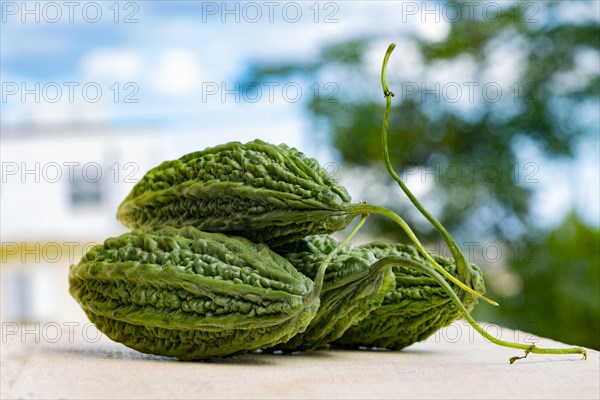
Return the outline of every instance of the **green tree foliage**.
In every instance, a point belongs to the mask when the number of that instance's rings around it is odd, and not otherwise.
[[[444,40],[432,43],[416,36],[398,37],[407,46],[417,46],[425,71],[474,64],[476,86],[470,88],[461,81],[462,101],[471,102],[466,110],[451,102],[450,86],[444,97],[444,81],[425,81],[427,75],[422,73],[420,80],[404,81],[404,73],[398,66],[403,56],[402,44],[390,62],[389,83],[396,96],[390,122],[390,154],[396,169],[407,175],[418,166],[439,173],[435,179],[432,174],[424,174],[422,180],[436,181],[428,196],[439,210],[437,215],[452,232],[465,231],[513,240],[527,231],[532,185],[523,185],[523,178],[532,172],[518,156],[523,143],[530,143],[548,157],[571,156],[576,145],[598,122],[598,111],[594,111],[590,122],[590,103],[597,106],[600,74],[583,74],[577,71],[577,60],[584,54],[596,54],[600,49],[600,28],[595,20],[569,24],[556,22],[563,11],[557,3],[539,2],[535,22],[524,17],[522,8],[507,8],[495,22],[462,18],[457,20]],[[326,89],[307,106],[310,116],[330,133],[330,139],[346,164],[383,167],[379,136],[384,102],[379,84],[378,67],[368,55],[376,52],[382,56],[388,44],[377,37],[367,37],[325,46],[316,59],[301,63],[283,63],[279,65],[253,65],[246,78],[253,82],[279,78],[307,79],[310,83],[334,81],[339,90],[334,97],[337,102],[328,101]],[[489,72],[505,53],[519,53],[520,59],[519,72],[512,83],[500,88],[504,91],[498,100]],[[408,205],[387,204],[412,220]],[[482,94],[487,83],[485,97],[468,101],[469,90]],[[420,235],[433,235],[432,229],[421,229]],[[427,90],[437,90],[443,94],[437,98]],[[460,178],[456,179],[456,166],[460,172]],[[568,84],[568,76],[576,78]]]
[[[379,73],[384,52],[390,41],[398,42],[399,46],[388,67],[388,82],[395,95],[389,129],[390,156],[403,179],[419,168],[435,172],[423,175],[431,186],[422,201],[459,240],[493,239],[502,242],[529,241],[538,245],[538,263],[528,263],[517,257],[508,261],[510,270],[521,275],[523,289],[514,296],[500,298],[503,308],[491,311],[483,304],[481,317],[516,323],[523,329],[576,344],[599,348],[599,282],[598,231],[583,224],[573,215],[553,232],[540,231],[532,219],[532,194],[537,187],[523,181],[524,176],[535,171],[524,168],[524,147],[533,148],[546,159],[570,159],[581,141],[598,138],[600,71],[586,69],[586,59],[597,60],[600,49],[600,29],[596,8],[590,8],[589,18],[564,19],[572,2],[535,2],[536,16],[526,15],[523,8],[507,2],[501,17],[491,22],[481,18],[460,18],[451,23],[448,35],[441,41],[432,42],[413,34],[390,37],[363,37],[324,46],[314,59],[302,62],[283,62],[278,65],[257,63],[250,68],[245,77],[249,82],[269,81],[275,78],[335,83],[307,105],[308,114],[315,123],[316,131],[337,149],[345,165],[383,170],[380,135],[384,101],[380,86]],[[478,83],[475,92],[482,93],[485,83],[495,83],[493,69],[510,74],[511,84],[503,87],[502,99],[495,101],[493,92],[467,103],[467,107],[431,94],[438,80],[441,88],[448,81],[434,75],[467,68],[473,71],[470,81]],[[361,199],[386,206],[401,214],[424,240],[438,240],[437,235],[402,197],[396,185],[390,180],[388,187],[399,193],[392,204],[381,204],[388,197],[368,190]],[[397,226],[378,218],[378,233],[397,234]],[[514,55],[518,65],[504,67],[502,62]],[[452,164],[463,172],[459,179],[449,173]],[[407,71],[412,62],[418,73]],[[462,103],[469,90],[463,86]]]
[[[494,290],[494,285],[488,285],[488,295],[500,302],[501,307],[477,307],[473,316],[484,321],[493,321],[502,325],[562,341],[600,350],[600,265],[600,231],[586,226],[572,212],[559,227],[551,232],[538,234],[532,238],[537,245],[526,252],[522,252],[512,260],[509,271],[518,274],[522,283],[521,290],[509,296],[504,297]]]

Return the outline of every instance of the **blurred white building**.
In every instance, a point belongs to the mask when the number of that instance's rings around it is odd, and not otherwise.
[[[122,127],[99,124],[62,123],[58,124],[1,126],[0,156],[2,173],[0,188],[1,282],[0,286],[1,300],[0,314],[2,321],[65,321],[73,318],[75,312],[81,313],[68,295],[68,265],[78,262],[82,253],[108,236],[117,235],[127,230],[116,219],[117,208],[132,187],[147,171],[165,159],[163,137],[152,127]]]

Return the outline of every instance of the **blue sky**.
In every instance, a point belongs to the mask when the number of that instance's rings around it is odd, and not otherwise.
[[[165,131],[182,133],[200,126],[206,131],[237,131],[251,127],[287,127],[289,131],[284,139],[279,133],[262,132],[264,136],[278,137],[299,145],[302,126],[302,107],[310,98],[310,84],[300,86],[302,93],[298,101],[289,101],[281,91],[286,82],[281,82],[272,100],[268,98],[265,87],[259,101],[250,103],[229,94],[222,98],[224,90],[234,90],[251,61],[277,61],[309,58],[327,43],[365,34],[387,34],[390,42],[400,30],[408,28],[401,24],[395,30],[370,22],[383,16],[393,23],[390,10],[399,11],[398,4],[357,2],[322,4],[315,8],[313,2],[281,2],[269,7],[257,2],[262,17],[255,23],[255,14],[242,3],[207,2],[204,6],[197,2],[140,1],[119,3],[117,16],[114,2],[84,2],[73,11],[72,22],[67,8],[61,7],[62,17],[57,23],[47,22],[56,15],[50,10],[39,9],[38,15],[24,13],[21,3],[17,3],[18,10],[4,6],[1,45],[2,81],[22,83],[29,89],[56,82],[63,92],[59,102],[36,101],[31,95],[23,102],[18,92],[3,101],[3,121],[14,124],[32,118],[43,121],[46,116],[55,121],[61,116],[82,115],[115,123],[135,121],[161,125]],[[92,104],[82,96],[81,87],[90,82],[97,83],[103,92],[100,101]],[[77,82],[74,101],[64,102],[68,88],[64,82]],[[102,16],[96,23],[89,22],[96,7],[83,8],[88,3],[99,4]],[[213,88],[217,84],[218,94],[202,96],[206,88]],[[126,95],[131,95],[135,103],[126,102]]]

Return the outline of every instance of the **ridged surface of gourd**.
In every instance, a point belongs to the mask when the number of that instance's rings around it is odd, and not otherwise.
[[[305,329],[317,310],[319,303],[318,296],[314,294],[312,281],[295,270],[291,264],[262,244],[255,244],[243,238],[203,232],[191,227],[179,229],[171,227],[159,227],[148,231],[136,231],[114,238],[110,238],[90,250],[77,265],[71,265],[69,277],[71,295],[77,300],[92,322],[110,338],[142,352],[188,359],[200,359],[218,356],[230,356],[285,341]]]
[[[135,186],[119,208],[117,217],[128,228],[142,228],[155,225],[194,226],[204,231],[221,232],[247,237],[255,242],[267,242],[275,245],[295,240],[310,234],[329,233],[344,229],[354,216],[344,211],[344,205],[349,203],[351,199],[347,191],[320,166],[316,160],[307,157],[302,153],[283,144],[275,145],[256,140],[245,144],[233,142],[186,155],[177,160],[165,162],[149,171]]]
[[[388,291],[392,290],[394,283],[394,277],[390,266],[373,265],[378,261],[369,250],[347,246],[334,256],[326,269],[321,292],[321,306],[306,330],[293,337],[287,342],[279,344],[274,348],[288,351],[313,349],[323,346],[338,338],[353,324],[361,320],[380,305]],[[330,235],[314,235],[275,249],[303,274],[313,279],[328,254],[339,246],[339,242]]]
[[[356,325],[347,330],[335,344],[341,347],[380,347],[398,350],[415,343],[426,339],[438,330],[450,324],[463,315],[453,303],[445,291],[431,278],[406,266],[394,265],[395,287],[387,293],[381,306]],[[399,256],[422,265],[429,265],[412,245],[377,242],[361,246],[361,248],[370,250],[378,260],[382,260],[389,256]],[[481,293],[485,291],[483,278],[478,266],[472,265],[474,272],[472,281],[468,283],[472,288]],[[434,259],[447,271],[456,276],[456,268],[453,260],[432,254]],[[462,292],[459,296],[469,312],[476,303],[475,297]],[[456,292],[456,287],[451,284]]]

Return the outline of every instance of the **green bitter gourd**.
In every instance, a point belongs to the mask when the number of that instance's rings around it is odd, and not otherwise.
[[[262,244],[255,244],[243,238],[227,236],[223,234],[202,232],[194,228],[157,227],[146,231],[135,231],[107,240],[91,249],[78,264],[71,266],[69,277],[71,294],[79,303],[91,321],[110,338],[142,352],[177,357],[184,360],[236,355],[258,348],[272,346],[289,339],[306,328],[319,307],[319,283],[315,283],[300,273],[286,260]]]
[[[395,286],[388,291],[381,305],[373,311],[368,316],[346,331],[335,344],[344,347],[380,347],[398,350],[417,342],[425,340],[439,329],[462,317],[462,311],[443,288],[430,276],[413,268],[414,265],[428,266],[427,262],[413,246],[406,244],[374,242],[359,247],[363,250],[368,250],[385,265],[391,265],[388,257],[397,256],[396,260],[403,260],[403,263],[395,263],[392,269],[395,276]],[[485,288],[483,278],[478,267],[472,265],[476,273],[468,284],[476,291],[484,294]],[[451,259],[434,255],[435,260],[451,274],[456,275],[456,266]],[[460,299],[467,310],[471,311],[476,303],[474,298],[463,293]],[[454,292],[458,289],[453,287]]]
[[[305,331],[294,336],[287,342],[279,344],[274,348],[288,351],[305,350],[322,347],[339,338],[349,327],[367,316],[373,310],[380,306],[386,295],[394,287],[394,275],[391,270],[392,265],[379,263],[370,250],[346,246],[337,253],[330,261],[324,277],[321,293],[321,304],[316,314]],[[341,245],[334,237],[327,235],[314,235],[275,249],[276,252],[286,258],[299,272],[314,280],[320,267],[328,255]]]
[[[185,155],[179,159],[165,162],[147,172],[133,188],[119,208],[117,218],[128,228],[142,228],[159,224],[178,226],[191,225],[205,231],[226,233],[246,237],[255,242],[264,242],[275,245],[295,240],[310,234],[335,232],[346,227],[360,212],[347,213],[344,207],[351,199],[347,191],[320,166],[317,161],[284,144],[275,145],[255,140],[244,144],[233,142]]]

